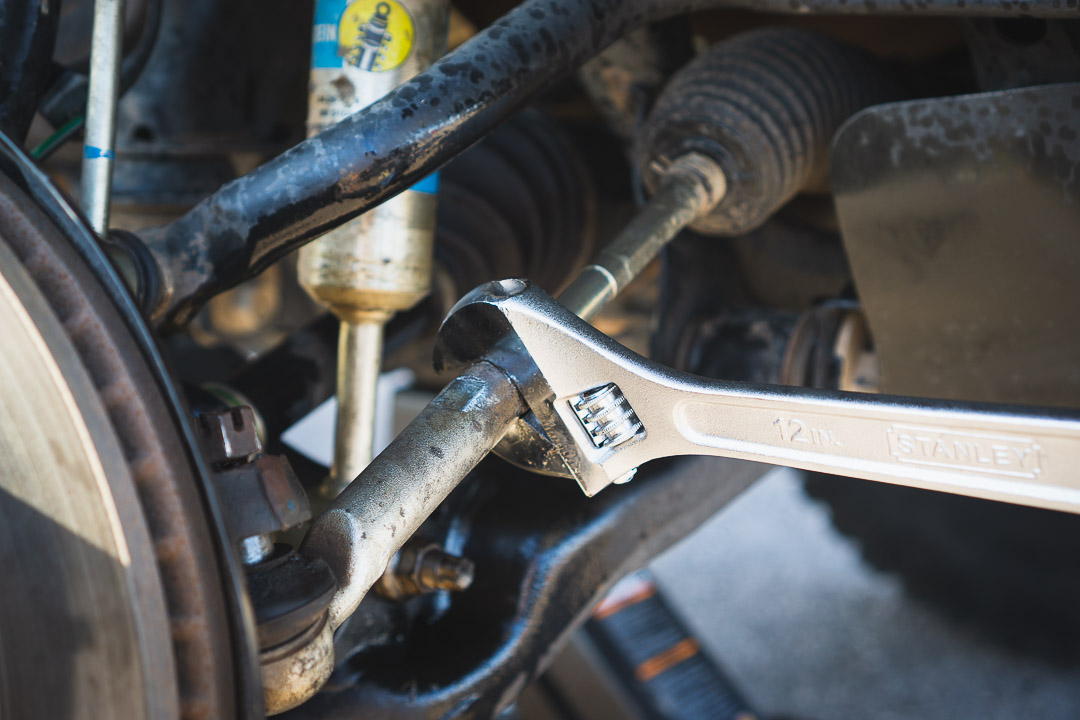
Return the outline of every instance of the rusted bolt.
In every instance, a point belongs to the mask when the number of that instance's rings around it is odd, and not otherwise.
[[[469,559],[452,555],[435,546],[429,549],[422,554],[416,577],[417,583],[422,590],[429,591],[439,590],[460,591],[467,589],[471,584],[473,580],[475,569],[474,563]]]
[[[256,428],[255,414],[250,406],[237,406],[225,410],[202,413],[198,417],[198,428],[207,462],[216,467],[229,464],[245,462],[261,451],[261,445]]]
[[[409,543],[399,552],[377,584],[375,589],[383,596],[393,600],[404,600],[414,596],[442,590],[461,591],[470,587],[474,577],[475,567],[471,560],[445,552],[438,543]]]

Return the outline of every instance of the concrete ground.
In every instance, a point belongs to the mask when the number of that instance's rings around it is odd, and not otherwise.
[[[655,561],[651,568],[667,597],[764,718],[781,717],[803,720],[996,719],[1038,718],[1044,720],[1080,718],[1080,670],[1064,670],[1002,651],[973,632],[952,626],[932,609],[907,597],[896,579],[864,565],[855,546],[832,529],[825,507],[805,497],[795,472],[783,470],[770,474],[686,540]]]

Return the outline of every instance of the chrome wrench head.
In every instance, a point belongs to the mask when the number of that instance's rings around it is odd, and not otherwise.
[[[597,331],[536,286],[524,280],[513,279],[488,283],[474,290],[455,305],[441,327],[435,349],[435,366],[441,372],[451,372],[480,359],[499,367],[519,389],[533,415],[521,420],[494,452],[515,464],[547,474],[574,478],[590,497],[611,483],[630,478],[640,462],[651,458],[630,450],[637,448],[648,432],[641,418],[612,378],[629,374],[625,368],[653,364]],[[642,377],[634,385],[640,390],[650,382]]]

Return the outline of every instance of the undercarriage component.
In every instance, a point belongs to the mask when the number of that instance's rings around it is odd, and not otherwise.
[[[119,96],[125,0],[96,0],[94,7],[90,73],[87,99],[84,146],[81,181],[82,208],[95,232],[100,236],[108,235],[116,134],[117,105]]]
[[[1080,400],[1080,316],[1071,310],[1080,300],[1074,269],[1080,266],[1080,245],[1073,241],[1080,198],[1074,179],[1080,163],[1080,141],[1069,126],[1080,85],[1064,84],[878,106],[855,116],[836,137],[831,174],[844,243],[880,361],[882,391],[942,398],[1075,407]]]
[[[1071,129],[1078,84],[1058,84],[880,106],[863,112],[838,134],[831,168],[843,238],[876,347],[883,390],[942,398],[1075,407],[1080,403],[1080,323],[1072,309],[1078,301],[1074,270],[1080,258],[1074,239],[1078,196],[1075,181],[1080,149]],[[812,476],[806,482],[810,495],[828,502],[836,528],[855,538],[870,564],[899,575],[908,589],[954,619],[1005,645],[1058,661],[1075,662],[1080,621],[1080,585],[1073,567],[1080,529],[1078,518],[1035,510],[860,484],[826,476]],[[1015,51],[987,68],[994,79],[1025,77],[1041,68]],[[1045,44],[1052,51],[1062,43],[1050,26]]]
[[[274,550],[273,534],[296,528],[312,517],[307,497],[285,457],[264,455],[256,430],[256,421],[250,406],[237,406],[227,410],[202,413],[197,419],[204,450],[212,467],[230,538],[237,544],[244,565],[255,565],[270,557]]]
[[[329,677],[334,665],[333,630],[327,610],[335,589],[335,579],[326,564],[316,559],[305,558],[287,546],[275,546],[271,555],[262,558],[248,570],[248,586],[256,616],[265,711],[267,715],[275,715],[295,707],[309,698],[321,688]]]
[[[299,251],[298,277],[305,289],[341,320],[336,384],[337,412],[334,461],[322,494],[333,499],[372,459],[376,419],[376,388],[381,367],[384,325],[394,313],[411,309],[430,292],[434,247],[437,176],[432,176],[352,221],[334,229]],[[316,2],[308,122],[308,135],[317,134],[374,102],[428,66],[445,52],[449,12],[446,0],[403,0],[376,4],[373,15],[364,14],[359,6],[347,6],[333,0]]]
[[[654,366],[602,335],[527,282],[509,279],[482,287],[460,303],[441,331],[435,364],[445,370],[474,362],[467,374],[455,380],[319,518],[305,540],[304,553],[327,560],[340,584],[330,610],[335,626],[350,615],[404,541],[523,412],[519,393],[559,458],[589,496],[631,475],[646,461],[681,454],[713,455],[762,461],[804,468],[837,470],[860,477],[1063,509],[1075,509],[1079,501],[1070,472],[1080,439],[1080,425],[1075,416],[887,398],[861,399],[857,396],[707,382]],[[593,396],[611,398],[599,412],[586,406]]]
[[[469,559],[448,554],[439,544],[420,540],[413,540],[408,543],[396,554],[385,572],[375,586],[380,595],[392,600],[400,601],[417,595],[444,590],[459,592],[468,589],[474,578],[475,566]]]
[[[80,683],[109,666],[111,646],[138,660],[114,663],[131,694],[103,682],[110,714],[211,718],[294,712],[299,716],[489,717],[508,708],[606,589],[695,526],[765,470],[734,457],[1073,511],[1080,508],[1080,415],[1075,412],[841,394],[763,384],[784,381],[872,389],[875,354],[843,251],[823,167],[845,117],[868,102],[897,96],[879,65],[833,39],[848,36],[918,91],[987,80],[967,66],[960,23],[912,18],[915,26],[952,27],[946,40],[905,54],[875,44],[885,21],[814,22],[828,37],[796,30],[743,31],[777,22],[732,7],[790,13],[909,13],[988,19],[982,31],[1031,38],[1040,17],[1076,17],[1076,8],[1055,0],[528,0],[384,98],[357,111],[424,59],[425,23],[442,26],[442,0],[317,0],[311,124],[328,126],[265,165],[257,165],[301,136],[309,3],[294,0],[131,0],[167,10],[153,72],[118,120],[121,151],[133,151],[120,198],[171,225],[100,240],[157,323],[176,373],[163,370],[145,317],[139,318],[82,219],[51,197],[77,263],[61,259],[50,239],[8,243],[4,212],[18,214],[34,181],[0,182],[0,303],[20,268],[72,347],[47,344],[50,323],[0,316],[0,371],[28,376],[60,408],[67,361],[82,368],[98,415],[80,409],[81,393],[60,411],[37,417],[16,379],[0,384],[0,465],[33,453],[0,487],[17,487],[20,498],[36,489],[31,479],[51,458],[36,435],[55,441],[92,467],[93,453],[123,456],[93,488],[84,472],[73,483],[88,512],[74,517],[110,562],[69,550],[47,522],[32,527],[51,573],[125,610],[112,644],[72,675]],[[287,428],[337,385],[342,417],[334,471],[339,486],[368,462],[373,386],[383,356],[415,373],[420,392],[402,391],[397,416],[379,412],[380,432],[401,426],[440,382],[416,367],[461,289],[497,277],[454,307],[439,337],[437,366],[462,371],[314,522],[304,539],[308,513],[300,477],[310,489],[326,478],[322,460],[288,463],[261,452],[279,452]],[[672,67],[658,54],[620,105],[619,128],[646,129],[626,164],[626,151],[575,84],[553,82],[631,28],[672,16],[674,56],[712,37],[722,44],[676,77],[646,128],[648,102]],[[897,123],[915,130],[919,171],[950,157],[969,131],[1015,176],[1051,169],[1064,205],[1072,205],[1071,115],[1056,105],[1017,111],[1012,136],[987,140],[948,112],[929,112]],[[416,185],[491,131],[490,151],[482,162],[461,163],[454,235],[432,261],[430,199]],[[695,226],[716,234],[708,260],[662,258],[667,281],[699,288],[713,313],[668,315],[644,267]],[[851,153],[905,172],[907,138],[886,144],[855,119]],[[1043,275],[1067,301],[1070,250],[1036,242],[1054,268],[995,283],[1011,295]],[[530,99],[572,130],[573,145],[534,131],[525,115],[492,132]],[[666,364],[718,373],[721,381],[704,382],[627,350],[677,337]],[[302,276],[312,293],[338,316],[310,326],[317,312],[290,268],[273,261],[304,246]],[[911,235],[930,257],[945,257],[953,228],[927,223]],[[62,516],[60,500],[10,505],[17,524]],[[182,328],[208,297],[263,269],[273,270]],[[61,608],[56,628],[8,628],[27,648],[33,636],[69,631],[74,603]],[[692,642],[639,657],[649,680]],[[137,500],[98,503],[110,483],[131,481]],[[994,97],[1003,105],[968,108],[1006,116],[1007,110],[1041,95]],[[596,314],[637,275],[643,280],[610,314]],[[844,202],[882,186],[860,178],[841,192]],[[589,267],[594,237],[625,228]],[[1071,214],[1047,210],[1054,234],[1069,235]],[[894,317],[911,295],[893,295],[884,323],[912,322]],[[40,693],[43,680],[20,667],[11,675]],[[18,598],[19,613],[32,616],[40,593]],[[95,577],[65,579],[56,558]],[[131,536],[131,571],[113,563]],[[209,441],[203,458],[191,445],[200,426]],[[195,423],[176,397],[182,386],[196,410]],[[1024,78],[1016,64],[982,74]],[[950,204],[951,188],[935,185],[938,208]],[[739,384],[733,374],[757,372],[762,385]],[[999,255],[1023,252],[1022,243],[991,245]],[[65,416],[87,425],[84,433],[65,432]],[[50,167],[72,166],[70,151],[53,156]],[[970,299],[938,296],[939,311]],[[954,173],[950,183],[970,183],[978,171]],[[52,475],[40,490],[64,499]],[[535,474],[576,478],[588,499],[571,484]],[[232,374],[255,357],[252,378]],[[1,345],[33,346],[28,359]]]
[[[545,381],[533,373],[529,361],[512,341],[499,349],[488,348],[474,356],[477,361],[463,378],[456,379],[391,444],[315,523],[305,540],[304,552],[329,563],[340,586],[331,607],[332,625],[339,626],[354,610],[406,540],[488,451],[503,441],[501,453],[544,473],[575,476],[587,490],[578,467],[567,467],[567,458],[545,433],[550,434],[552,427],[536,428],[536,417],[544,417]],[[563,294],[572,308],[588,318],[607,303],[628,282],[642,270],[678,231],[711,208],[725,195],[725,179],[712,161],[693,153],[673,159],[657,194],[625,231],[602,252],[597,264],[587,267]],[[591,418],[602,421],[597,425],[598,433],[618,432],[627,422],[636,431],[632,409],[619,417],[612,416],[613,408],[597,407]],[[446,349],[436,358],[436,370],[460,369],[462,358],[454,358]],[[492,284],[493,293],[519,294],[527,284],[513,280]],[[445,341],[447,333],[487,329],[455,327],[453,315],[440,332]],[[636,466],[612,480],[624,482],[636,472]],[[523,399],[537,415],[524,418]],[[446,418],[446,408],[460,408],[458,417]],[[490,333],[473,339],[482,344],[486,341],[496,342]],[[392,489],[396,496],[387,501],[386,491]],[[431,466],[431,455],[442,461]],[[486,356],[487,349],[498,359]]]
[[[73,134],[84,124],[89,88],[89,79],[86,73],[91,64],[91,54],[93,15],[96,8],[93,0],[70,0],[62,4],[53,58],[55,64],[64,68],[58,77],[52,81],[37,110],[55,128],[65,127]],[[124,52],[119,70],[119,90],[121,94],[128,90],[139,77],[156,45],[162,18],[162,7],[166,0],[126,0],[123,21]],[[35,150],[35,157],[39,159],[43,157],[39,148]],[[43,156],[50,154],[57,146],[53,146]],[[129,41],[137,32],[137,40]]]
[[[560,301],[584,319],[589,319],[631,282],[679,232],[710,211],[725,198],[728,185],[724,174],[718,164],[706,156],[693,152],[673,157],[661,174],[655,193],[626,229],[602,250],[593,263],[586,266],[568,287],[559,295]]]
[[[430,342],[439,323],[461,295],[492,277],[528,276],[551,293],[561,288],[594,252],[595,192],[591,176],[581,165],[576,144],[563,126],[531,108],[519,114],[441,171],[436,233],[436,276],[441,279],[430,300],[408,313],[399,313],[388,325],[383,347],[387,357],[407,355],[414,349],[426,366],[430,363]],[[271,450],[279,453],[275,438],[334,394],[338,324],[330,316],[292,333],[286,340],[225,380],[225,384],[257,409],[266,426]]]
[[[257,433],[255,415],[249,406],[237,406],[221,411],[206,411],[196,417],[203,448],[213,471],[230,538],[235,544],[247,573],[247,583],[256,621],[266,714],[272,715],[288,710],[318,690],[328,677],[333,666],[332,633],[326,610],[336,587],[334,576],[324,562],[302,557],[287,545],[274,543],[278,534],[297,528],[312,517],[308,499],[285,457],[264,455]]]
[[[455,594],[447,612],[430,625],[410,633],[401,643],[362,650],[344,660],[322,692],[288,716],[313,720],[443,718],[458,720],[491,718],[507,707],[527,683],[538,677],[615,581],[644,565],[739,495],[763,474],[765,466],[713,458],[685,458],[648,465],[634,482],[587,499],[570,483],[547,482],[497,461],[484,462],[448,504],[452,513],[463,516],[460,552],[476,562],[478,572],[469,590]],[[350,627],[345,626],[342,642],[348,642]]]
[[[157,322],[166,326],[184,325],[206,299],[252,276],[320,234],[402,192],[472,145],[559,75],[579,65],[635,25],[695,9],[746,6],[756,10],[784,12],[889,13],[917,12],[928,15],[1008,16],[1022,13],[1040,17],[1071,16],[1074,11],[1056,0],[1005,3],[978,0],[957,4],[936,3],[918,7],[905,0],[879,0],[871,5],[843,0],[803,3],[780,0],[699,0],[689,3],[653,0],[612,3],[605,0],[529,0],[378,102],[220,189],[170,225],[141,234],[159,260],[169,293],[155,313]]]
[[[477,356],[478,362],[450,384],[417,417],[315,523],[305,539],[304,552],[327,560],[339,582],[339,591],[330,610],[335,627],[353,612],[395,553],[459,482],[515,426],[511,449],[535,456],[538,436],[521,418],[525,410],[519,390],[489,359]],[[674,234],[722,196],[724,183],[711,162],[690,155],[674,163],[662,195],[600,256],[612,269],[597,264],[586,269],[566,291],[588,316],[597,311],[630,279],[644,267]],[[519,291],[522,281],[505,281],[508,292]],[[506,347],[502,357],[513,366],[513,348]],[[436,370],[448,369],[436,361]]]
[[[150,546],[140,545],[134,535],[127,544],[132,560],[141,569],[145,551],[150,553],[150,582],[158,584],[164,594],[169,632],[165,639],[175,673],[156,679],[150,694],[168,706],[170,695],[178,700],[165,717],[196,719],[234,716],[254,719],[261,711],[257,664],[247,649],[254,647],[253,629],[242,605],[242,576],[234,553],[219,540],[224,536],[223,523],[208,478],[201,476],[192,435],[176,393],[166,379],[163,364],[124,288],[95,242],[68,205],[28,159],[0,137],[0,235],[19,260],[3,264],[5,275],[22,265],[61,324],[70,351],[59,361],[78,363],[91,380],[92,389],[105,414],[104,427],[90,429],[90,438],[112,431],[121,443],[117,482],[126,475],[137,489],[136,507],[120,509],[122,519],[139,512],[150,535]],[[25,690],[37,702],[62,704],[73,698],[60,684],[72,674],[40,673],[49,661],[26,663],[26,653],[3,663],[4,673],[21,669],[34,672],[18,679],[5,675],[4,701],[15,702],[13,692]],[[63,609],[49,600],[22,596],[39,610],[52,606],[58,611],[49,625],[31,633],[25,652],[63,651],[63,645],[51,645],[53,632],[59,644],[87,636],[88,625],[64,635]],[[40,712],[14,712],[13,716],[64,717],[68,713],[61,707],[36,707]],[[3,652],[20,650],[16,631],[4,630]],[[5,543],[5,547],[34,553],[34,543]],[[105,709],[89,704],[77,707],[99,717]],[[132,696],[143,695],[134,685],[126,685],[122,691]],[[19,381],[4,384],[5,391],[19,387]],[[155,592],[151,586],[144,595],[149,602]],[[13,587],[32,586],[13,579]]]
[[[693,230],[708,235],[736,236],[755,229],[800,191],[825,187],[829,144],[836,129],[859,109],[895,95],[888,76],[869,55],[824,35],[787,27],[750,31],[719,43],[675,75],[663,91],[644,126],[636,148],[646,186],[655,187],[667,160],[689,153],[700,153],[715,162],[729,180],[729,193],[710,212],[695,220]]]
[[[525,411],[516,389],[501,370],[480,362],[449,383],[363,472],[360,479],[350,484],[310,528],[301,549],[304,554],[326,560],[338,581],[338,590],[330,607],[331,625],[338,627],[354,610],[386,568],[388,562],[463,478],[482,460],[501,437],[509,423]]]
[[[527,277],[555,295],[595,253],[598,182],[596,167],[607,167],[595,160],[589,165],[580,146],[564,125],[531,106],[511,117],[486,138],[440,170],[440,200],[437,212],[435,255],[437,272],[447,274],[454,284],[448,304],[440,306],[437,323],[462,294],[494,277]]]

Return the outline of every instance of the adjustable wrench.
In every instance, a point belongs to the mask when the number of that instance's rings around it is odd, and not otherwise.
[[[351,614],[400,548],[489,450],[540,473],[573,477],[590,497],[613,482],[625,480],[645,461],[676,455],[708,455],[744,459],[1080,513],[1080,413],[934,401],[707,380],[660,366],[614,342],[526,280],[506,280],[482,285],[457,304],[441,327],[434,354],[438,370],[460,373],[332,503],[310,528],[300,551],[327,561],[339,583],[329,609],[334,628]]]
[[[812,390],[709,380],[668,369],[636,354],[602,334],[527,281],[507,280],[483,285],[457,304],[442,327],[436,349],[436,367],[451,369],[480,361],[496,366],[515,384],[533,416],[519,428],[532,439],[512,430],[495,451],[522,465],[573,477],[590,497],[612,482],[630,478],[638,466],[650,460],[677,455],[709,455],[737,458],[1080,513],[1080,413]]]

